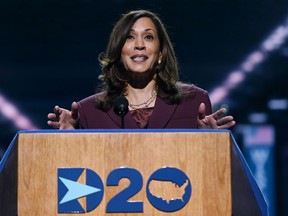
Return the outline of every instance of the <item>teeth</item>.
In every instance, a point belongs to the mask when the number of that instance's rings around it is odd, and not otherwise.
[[[135,56],[134,60],[144,60],[147,59],[143,56],[140,57],[140,56],[136,57]]]
[[[131,59],[137,61],[144,61],[148,59],[149,58],[145,55],[137,55],[137,54],[133,56],[132,55]]]

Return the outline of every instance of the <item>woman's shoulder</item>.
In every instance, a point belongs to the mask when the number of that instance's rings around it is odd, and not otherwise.
[[[176,85],[180,92],[186,94],[195,93],[193,94],[202,93],[206,93],[208,92],[204,89],[199,87],[194,84],[180,82],[179,81]]]
[[[106,93],[104,92],[98,92],[100,93],[96,93],[92,95],[88,96],[85,98],[81,99],[78,103],[81,105],[87,104],[91,104],[95,105],[96,101],[104,97]]]
[[[181,83],[178,84],[178,88],[181,93],[182,97],[183,100],[181,101],[184,103],[189,103],[198,104],[197,106],[198,108],[201,103],[205,103],[208,113],[212,113],[210,97],[209,96],[208,91],[193,84]]]

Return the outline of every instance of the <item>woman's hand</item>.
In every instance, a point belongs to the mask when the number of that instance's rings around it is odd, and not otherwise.
[[[226,116],[222,117],[220,116],[224,114],[227,112],[226,108],[222,108],[218,110],[210,115],[206,116],[205,113],[205,104],[203,103],[201,103],[199,107],[198,126],[198,128],[203,129],[228,129],[234,126],[237,123],[233,120],[233,116]]]
[[[48,119],[49,119],[47,123],[50,126],[54,128],[61,129],[73,129],[77,128],[79,124],[79,120],[78,105],[76,102],[73,102],[71,106],[71,111],[66,109],[60,108],[62,107],[56,106],[54,108],[54,113],[49,113],[48,115]]]

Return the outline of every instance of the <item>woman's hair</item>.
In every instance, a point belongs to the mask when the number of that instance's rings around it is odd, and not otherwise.
[[[156,64],[154,69],[156,76],[156,84],[158,87],[158,95],[168,103],[177,103],[180,99],[180,94],[176,84],[179,79],[178,66],[177,61],[173,47],[167,32],[161,20],[156,14],[146,10],[135,10],[123,15],[116,24],[111,32],[106,52],[99,55],[99,59],[102,71],[98,78],[103,82],[101,90],[106,92],[102,97],[97,99],[97,106],[105,111],[110,108],[115,98],[120,95],[125,93],[128,79],[125,77],[125,73],[123,71],[123,67],[121,60],[121,52],[124,45],[133,25],[139,18],[146,17],[151,19],[156,27],[160,45],[160,51],[162,56],[161,60],[161,64]]]

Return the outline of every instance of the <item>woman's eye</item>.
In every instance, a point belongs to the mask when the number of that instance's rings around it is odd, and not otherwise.
[[[145,38],[148,40],[153,40],[155,38],[151,35],[147,35]]]
[[[131,40],[135,38],[131,35],[128,35],[127,38],[127,40]]]

